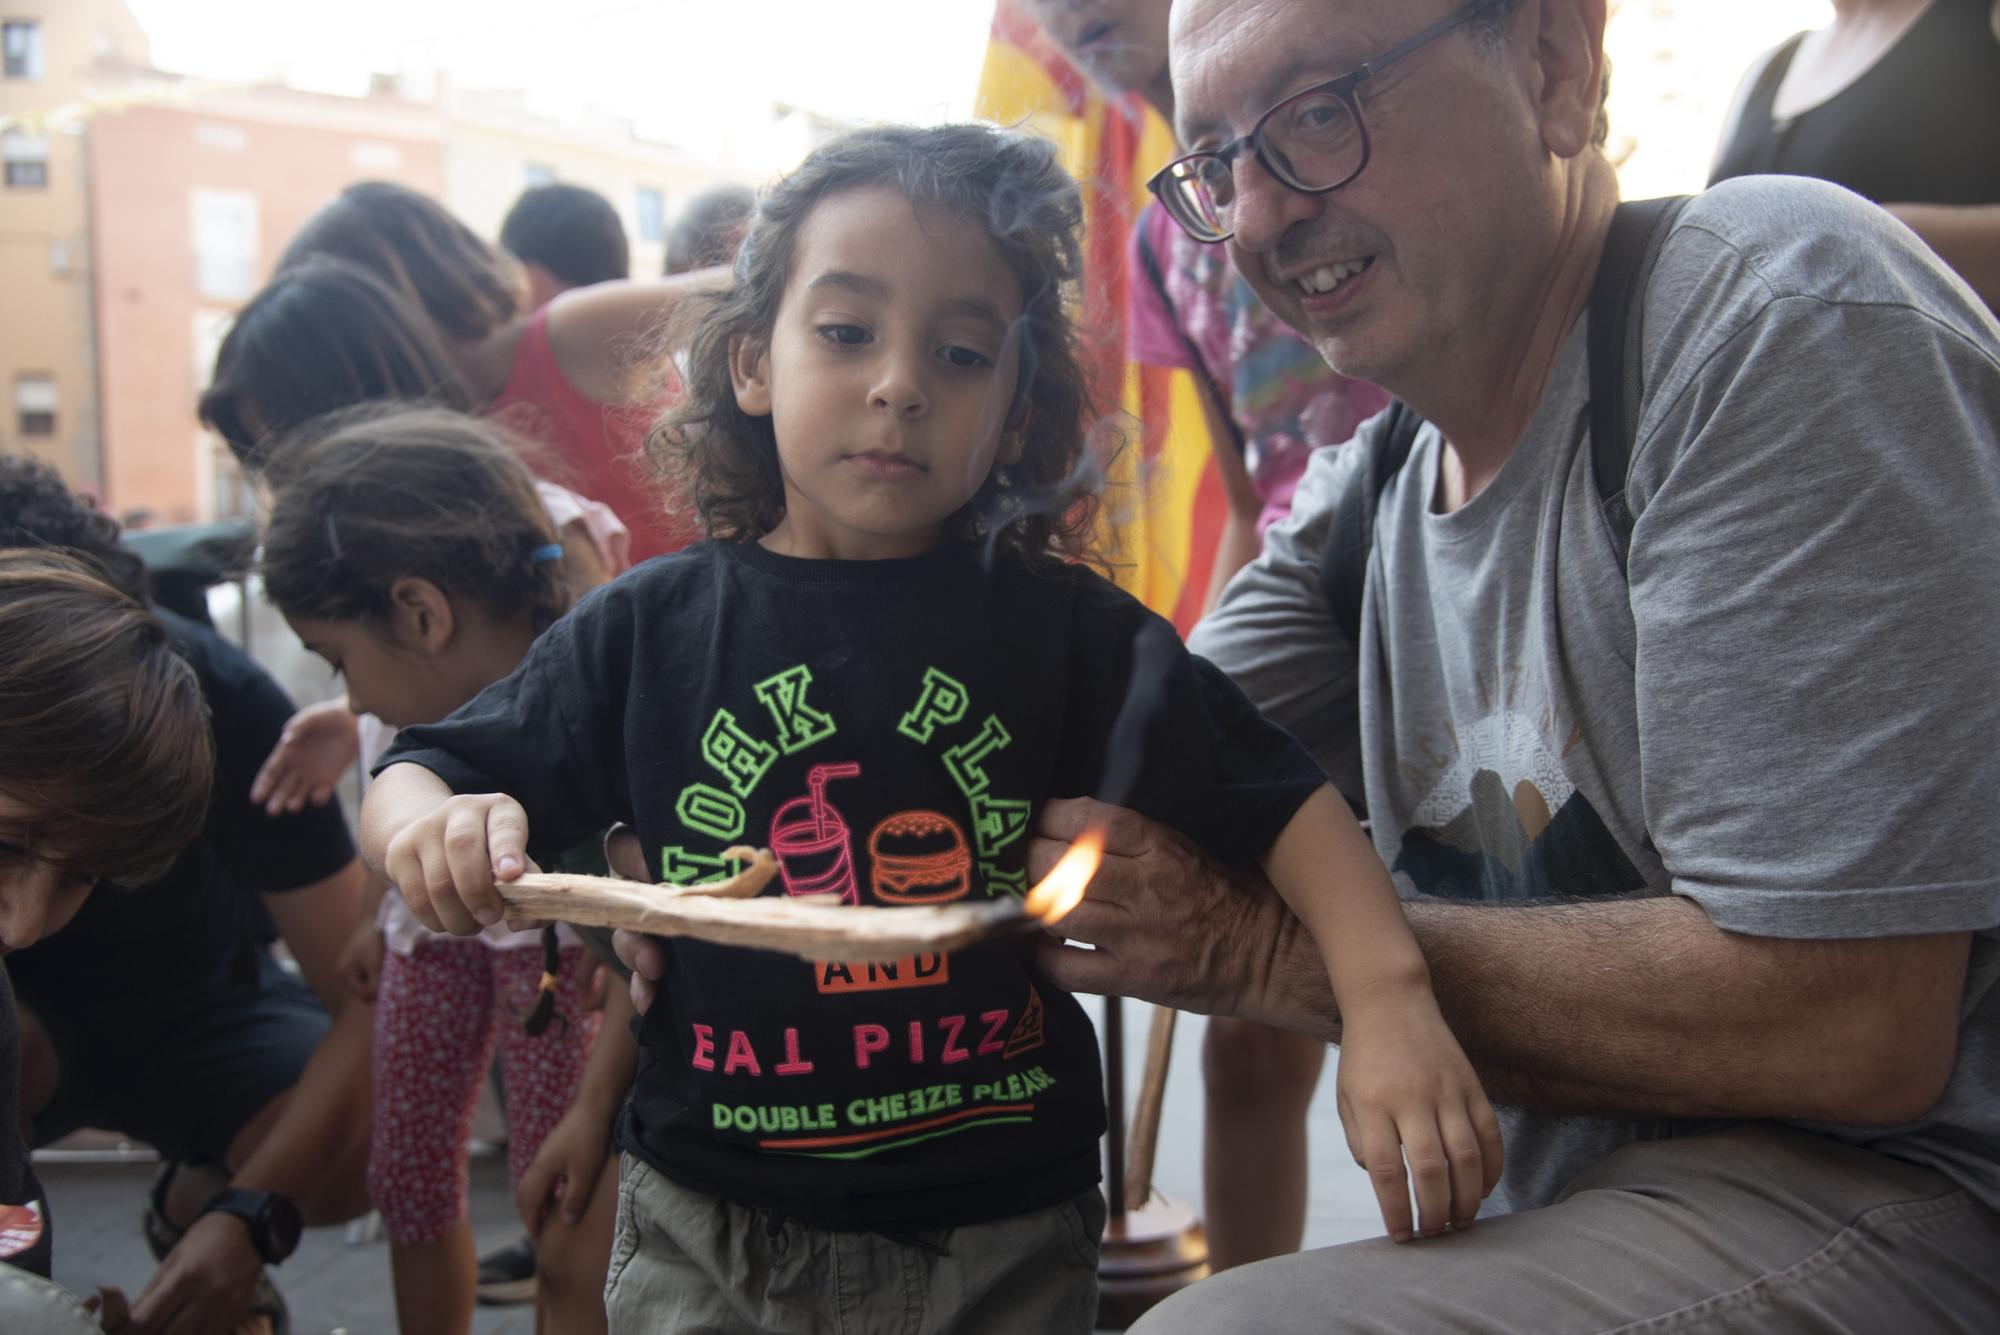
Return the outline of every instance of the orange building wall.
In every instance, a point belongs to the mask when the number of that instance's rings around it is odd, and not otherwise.
[[[232,106],[148,106],[98,118],[90,127],[91,211],[97,280],[98,371],[106,506],[115,513],[144,506],[170,524],[212,517],[212,498],[205,456],[210,446],[195,417],[195,403],[210,368],[196,365],[196,319],[202,311],[226,317],[240,302],[202,298],[197,289],[191,197],[197,188],[248,192],[257,198],[256,284],[264,282],[287,241],[317,208],[355,179],[392,179],[437,196],[444,190],[443,145],[433,129],[385,124],[310,123],[312,100],[280,94],[284,104],[265,117],[239,97]],[[394,166],[385,165],[385,148],[393,150]]]

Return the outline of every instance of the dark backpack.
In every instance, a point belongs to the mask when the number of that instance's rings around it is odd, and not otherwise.
[[[1639,334],[1641,296],[1661,246],[1689,197],[1680,196],[1622,203],[1616,209],[1589,301],[1588,346],[1591,462],[1600,505],[1621,571],[1625,571],[1635,519],[1625,497],[1630,458],[1636,437],[1641,385]],[[1398,399],[1387,408],[1388,419],[1365,463],[1362,484],[1347,491],[1333,515],[1321,567],[1321,587],[1332,613],[1353,644],[1359,646],[1363,596],[1381,494],[1407,459],[1424,420]]]

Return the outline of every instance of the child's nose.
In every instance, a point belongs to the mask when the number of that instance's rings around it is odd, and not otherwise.
[[[53,898],[61,890],[64,877],[56,867],[44,862],[36,862],[11,895],[0,897],[0,944],[12,950],[24,949],[36,943],[43,934]]]
[[[882,377],[871,393],[871,404],[874,409],[891,413],[900,418],[920,417],[926,410],[928,402],[919,373],[903,358],[893,358],[885,368]]]

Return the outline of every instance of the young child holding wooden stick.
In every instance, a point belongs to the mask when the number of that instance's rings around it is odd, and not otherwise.
[[[638,568],[588,597],[539,641],[518,670],[438,726],[406,730],[363,806],[363,845],[429,924],[466,933],[503,916],[494,882],[614,819],[633,825],[660,880],[686,884],[728,876],[731,845],[768,843],[781,868],[768,892],[898,906],[1021,893],[1034,804],[1047,797],[1095,793],[1151,813],[1228,863],[1262,862],[1326,948],[1357,1059],[1342,1077],[1353,1137],[1385,1174],[1403,1155],[1452,1167],[1417,1183],[1424,1230],[1468,1222],[1499,1169],[1498,1135],[1477,1080],[1440,1017],[1384,868],[1312,760],[1136,601],[1084,567],[1095,513],[1086,463],[1090,399],[1064,297],[1078,270],[1079,195],[1043,142],[999,130],[961,126],[859,131],[826,144],[762,199],[730,288],[694,313],[685,403],[654,439],[712,540]],[[1082,1010],[1005,941],[859,969],[674,939],[656,1001],[640,1023],[641,1066],[619,1130],[626,1159],[607,1300],[619,1331],[822,1330],[831,1303],[843,1329],[1087,1332],[1093,1326],[1103,1102],[1095,1040]]]
[[[475,1102],[497,1042],[505,1080],[509,1168],[532,1232],[540,1235],[536,1328],[571,1335],[605,1328],[599,1286],[608,1251],[614,1192],[606,1179],[611,1116],[628,1083],[636,1053],[624,1029],[630,1000],[613,997],[614,1028],[593,1053],[600,1017],[582,1003],[594,962],[573,935],[492,932],[475,941],[433,935],[400,913],[387,913],[380,927],[371,920],[342,963],[376,1002],[370,1190],[388,1228],[399,1328],[410,1335],[469,1331],[474,1297],[474,1246],[466,1216],[468,1139]],[[395,727],[438,720],[514,668],[535,639],[590,581],[597,565],[572,561],[530,474],[493,425],[447,408],[404,404],[357,409],[310,423],[269,452],[266,475],[273,491],[261,568],[269,596],[304,642],[346,678],[351,706]],[[561,1211],[550,1212],[551,1172],[563,1174]]]

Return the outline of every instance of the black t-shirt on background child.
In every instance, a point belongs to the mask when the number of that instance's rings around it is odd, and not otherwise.
[[[705,543],[640,566],[589,596],[542,636],[520,668],[440,724],[406,729],[382,765],[413,760],[460,792],[508,792],[524,804],[538,860],[619,819],[633,824],[660,880],[688,883],[727,874],[718,854],[732,844],[770,845],[782,867],[766,894],[838,892],[850,902],[908,905],[1022,892],[1035,805],[1049,797],[1099,794],[1112,767],[1132,775],[1123,802],[1178,828],[1220,859],[1245,866],[1263,852],[1323,777],[1307,755],[1130,596],[1078,567],[1037,574],[1010,560],[987,572],[959,546],[909,560],[849,562],[785,558],[754,544]],[[657,1002],[640,1022],[641,1061],[619,1134],[623,1146],[684,1186],[832,1229],[910,1230],[959,1226],[1046,1208],[1096,1183],[1104,1107],[1096,1039],[1081,1007],[1034,972],[1023,943],[992,943],[870,970],[672,939]],[[1133,676],[1139,631],[1153,625],[1171,651],[1139,674],[1159,687],[1137,757],[1108,755],[1112,726]]]
[[[139,888],[105,887],[92,894],[64,930],[8,958],[25,994],[94,1014],[112,1006],[143,1020],[145,1004],[165,990],[215,986],[226,980],[247,985],[256,977],[255,951],[274,935],[259,895],[302,889],[334,874],[354,860],[354,847],[338,804],[272,817],[249,799],[251,783],[295,709],[289,697],[258,665],[211,629],[160,608],[155,611],[193,668],[210,709],[216,760],[214,792],[202,833],[161,879]]]
[[[47,1277],[50,1272],[52,1239],[44,1195],[19,1132],[18,1107],[21,1051],[18,1016],[4,961],[0,963],[0,1264],[8,1264]]]

